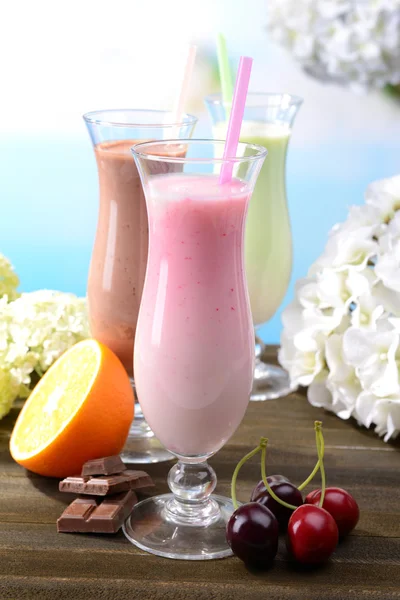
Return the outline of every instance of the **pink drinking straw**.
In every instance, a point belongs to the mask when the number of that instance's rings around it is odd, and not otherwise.
[[[241,128],[245,107],[250,78],[253,59],[249,57],[242,57],[240,59],[233,96],[232,107],[230,115],[223,155],[223,159],[225,160],[236,156]],[[223,184],[231,181],[233,169],[233,162],[224,162],[222,165],[219,178],[219,184]]]

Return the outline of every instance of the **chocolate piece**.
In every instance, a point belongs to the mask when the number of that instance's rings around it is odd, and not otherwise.
[[[100,496],[104,496],[118,493],[129,490],[138,489],[154,485],[150,476],[143,471],[128,470],[118,475],[114,475],[106,477],[89,477],[86,481],[84,477],[69,477],[59,482],[59,490],[62,492]]]
[[[146,487],[150,487],[154,486],[154,482],[149,474],[143,471],[135,470],[127,470],[123,474],[128,480],[130,484],[130,489],[136,490],[137,489],[141,489]]]
[[[119,455],[118,455],[95,459],[88,461],[83,465],[81,474],[83,477],[96,475],[111,475],[120,473],[126,470],[126,466],[121,459]]]
[[[130,490],[120,494],[102,499],[98,498],[79,498],[73,501],[64,511],[57,521],[57,532],[72,533],[116,533],[129,515],[137,502],[136,493]]]

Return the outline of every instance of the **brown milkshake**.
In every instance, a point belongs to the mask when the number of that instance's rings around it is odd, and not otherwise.
[[[93,337],[102,342],[114,351],[120,359],[130,376],[133,376],[133,349],[136,326],[146,270],[148,246],[148,226],[146,204],[140,178],[130,148],[135,144],[145,140],[105,141],[94,146],[99,176],[100,198],[100,205],[97,230],[88,279],[88,297],[90,326]],[[182,168],[181,164],[176,164],[177,170]],[[179,156],[185,156],[185,148]]]
[[[135,141],[114,141],[97,144],[95,150],[99,177],[100,197],[100,205],[97,230],[88,279],[88,296],[90,325],[92,335],[115,352],[120,359],[129,374],[133,375],[133,348],[134,336],[147,263],[148,227],[146,206],[140,178],[130,150]]]

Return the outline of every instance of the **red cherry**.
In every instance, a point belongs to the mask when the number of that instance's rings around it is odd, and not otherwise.
[[[359,508],[357,503],[353,497],[346,490],[335,487],[326,488],[323,508],[331,514],[337,525],[340,537],[344,537],[354,529],[358,522],[359,518]],[[305,501],[307,504],[318,505],[321,497],[321,489],[312,491],[308,494]]]
[[[288,533],[287,542],[288,550],[299,563],[310,565],[315,565],[324,562],[331,556],[337,545],[339,536],[337,526],[332,516],[325,509],[309,504],[304,504],[294,511],[288,523]]]

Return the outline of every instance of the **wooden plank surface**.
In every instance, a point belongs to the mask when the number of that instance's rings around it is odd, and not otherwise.
[[[288,562],[283,539],[273,568],[263,573],[249,570],[236,558],[215,561],[193,562],[167,560],[144,553],[127,542],[121,532],[117,536],[73,535],[57,534],[55,521],[71,497],[58,492],[58,482],[28,473],[12,461],[8,451],[8,440],[18,410],[0,422],[0,598],[48,600],[70,598],[76,600],[91,598],[113,600],[139,598],[143,600],[254,600],[264,598],[272,600],[400,599],[400,443],[385,444],[373,433],[309,405],[303,393],[296,393],[287,398],[263,403],[251,403],[241,427],[227,445],[210,461],[219,476],[217,492],[229,495],[230,480],[236,462],[264,435],[269,437],[268,472],[281,472],[298,484],[308,475],[315,461],[313,421],[320,418],[324,424],[328,484],[343,486],[356,496],[362,514],[357,529],[338,549],[328,565],[312,570],[296,569]],[[259,462],[255,459],[241,470],[238,499],[246,501],[259,476]],[[166,476],[171,462],[147,467],[156,482],[156,493],[167,492]]]

